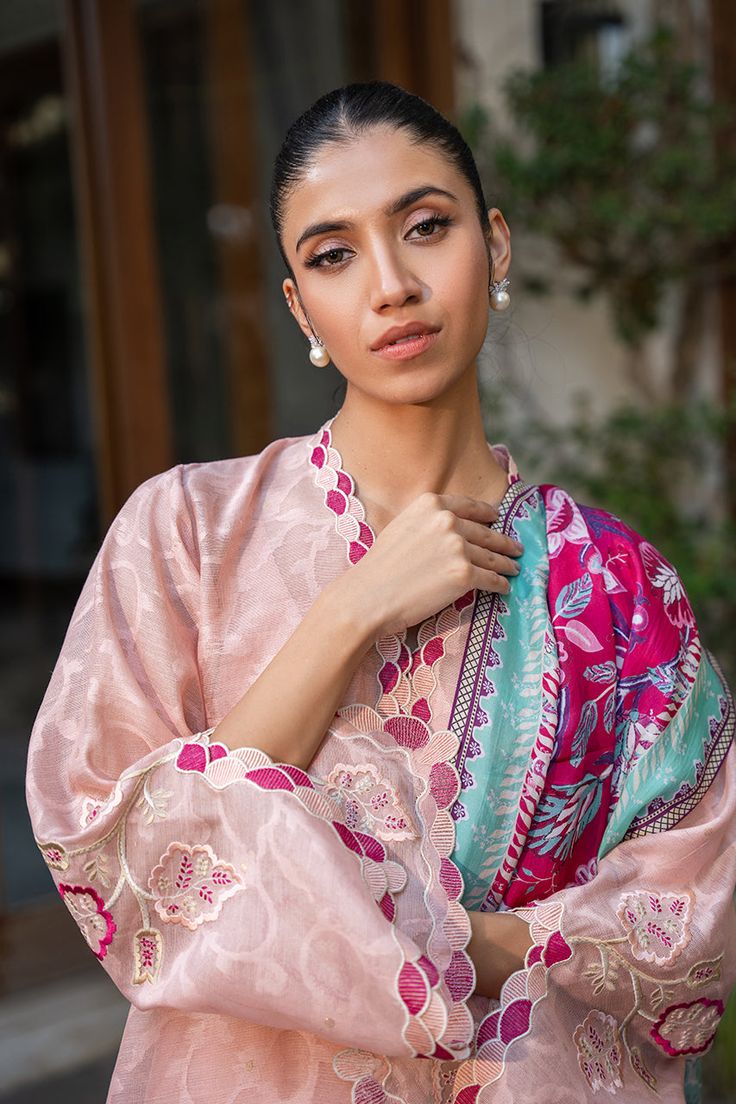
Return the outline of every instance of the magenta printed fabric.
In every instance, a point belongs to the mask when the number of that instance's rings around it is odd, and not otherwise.
[[[331,444],[328,420],[314,435],[276,440],[258,455],[175,467],[144,482],[128,499],[108,530],[77,603],[31,735],[26,796],[37,844],[89,950],[132,1004],[108,1096],[112,1104],[261,1101],[387,1102],[585,1101],[601,1089],[624,1100],[682,1099],[686,1061],[710,1046],[735,976],[736,946],[732,894],[736,878],[734,760],[725,719],[710,769],[677,758],[698,727],[710,682],[683,598],[679,624],[666,616],[675,583],[655,566],[647,576],[648,650],[636,651],[647,557],[610,515],[587,513],[559,488],[541,487],[548,527],[549,622],[538,646],[554,640],[546,689],[565,740],[576,737],[563,712],[582,715],[591,695],[577,643],[595,633],[615,705],[602,710],[582,743],[560,745],[531,791],[526,772],[511,802],[522,818],[507,840],[493,907],[512,908],[529,924],[535,944],[496,1002],[477,995],[452,809],[463,794],[458,759],[465,733],[453,722],[456,693],[482,658],[466,647],[485,612],[473,590],[422,623],[414,648],[403,633],[381,636],[363,658],[308,772],[272,760],[254,745],[233,750],[209,737],[294,630],[322,588],[367,552],[374,538],[353,481]],[[600,802],[567,857],[529,847],[560,793],[591,767],[608,771]],[[587,570],[593,575],[590,602],[571,594],[579,627],[563,635],[553,620],[559,595]],[[509,471],[506,512],[524,484],[507,449],[491,445]],[[665,764],[654,788],[642,768],[648,754],[668,749]],[[515,870],[534,862],[539,891],[522,893]],[[586,526],[585,562],[565,517]],[[618,541],[637,552],[625,566],[616,560]],[[658,740],[641,717],[658,717]]]

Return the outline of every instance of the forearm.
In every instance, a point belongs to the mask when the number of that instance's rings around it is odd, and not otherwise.
[[[360,602],[354,579],[341,576],[322,591],[294,632],[236,705],[217,725],[211,736],[212,741],[220,740],[232,749],[243,746],[258,747],[276,761],[287,762],[306,770],[313,759],[358,664],[379,631],[378,621]]]
[[[527,923],[511,913],[485,913],[472,911],[468,913],[471,922],[472,938],[466,950],[476,967],[476,993],[486,997],[498,999],[502,985],[513,972],[523,967],[526,953],[533,942]]]

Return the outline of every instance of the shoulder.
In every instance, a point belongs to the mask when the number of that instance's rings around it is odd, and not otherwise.
[[[545,505],[550,569],[559,578],[575,578],[586,572],[605,591],[618,632],[633,642],[653,635],[683,644],[697,633],[696,618],[682,578],[677,568],[652,541],[634,527],[612,512],[579,501],[563,488],[552,484],[541,484],[539,488]]]
[[[152,475],[138,485],[123,504],[110,529],[117,531],[132,524],[141,527],[172,528],[181,534],[188,529],[195,537],[200,527],[217,528],[222,520],[237,514],[247,513],[255,492],[301,466],[306,470],[304,462],[305,450],[311,437],[303,436],[275,438],[257,453],[206,461],[183,462]]]

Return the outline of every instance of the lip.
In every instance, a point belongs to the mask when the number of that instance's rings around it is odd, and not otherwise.
[[[417,321],[413,321],[402,325],[392,327],[383,333],[379,339],[371,346],[372,351],[379,352],[389,343],[403,337],[406,337],[413,334],[424,335],[438,332],[439,327],[434,327],[428,324]]]
[[[439,337],[439,331],[433,331],[422,334],[414,340],[402,342],[398,344],[388,344],[374,350],[376,356],[391,360],[403,360],[416,357],[431,347]]]

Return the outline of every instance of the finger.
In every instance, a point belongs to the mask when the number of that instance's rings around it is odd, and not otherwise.
[[[471,563],[476,566],[499,574],[515,576],[520,573],[520,566],[516,561],[485,547],[471,544],[466,544],[466,552]]]
[[[482,567],[474,564],[472,568],[473,572],[471,586],[476,589],[481,589],[493,592],[508,594],[512,588],[509,580],[505,576],[485,567]]]
[[[523,552],[523,545],[510,536],[488,528],[486,525],[470,520],[463,520],[458,523],[458,530],[470,544],[476,544],[493,550],[507,556],[520,556]]]
[[[441,508],[450,509],[460,519],[470,519],[480,523],[496,520],[499,514],[498,506],[488,501],[458,494],[439,494],[437,497]]]

